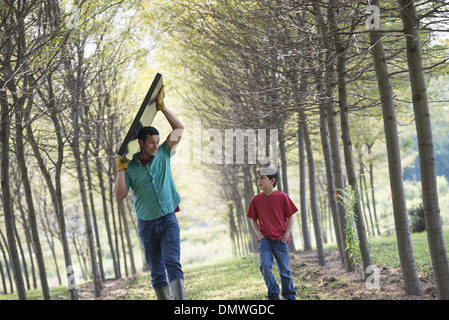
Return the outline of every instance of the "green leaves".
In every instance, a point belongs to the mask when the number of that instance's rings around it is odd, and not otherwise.
[[[351,186],[347,186],[344,190],[339,189],[338,198],[338,202],[345,207],[345,224],[344,231],[346,236],[345,243],[345,251],[349,251],[349,256],[353,263],[356,271],[359,271],[359,267],[361,262],[361,255],[359,245],[359,239],[357,231],[356,222],[357,217],[354,211],[354,206],[358,199],[358,195],[355,191]]]

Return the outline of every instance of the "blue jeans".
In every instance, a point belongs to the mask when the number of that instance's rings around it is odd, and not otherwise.
[[[278,284],[275,279],[272,270],[273,262],[273,256],[275,257],[280,275],[281,280],[282,292],[283,298],[287,300],[296,299],[296,293],[291,275],[291,271],[288,266],[289,262],[288,244],[281,241],[275,241],[265,237],[260,240],[259,245],[260,270],[265,281],[268,291],[267,293],[269,297],[278,297],[280,293]]]
[[[152,285],[154,289],[159,289],[168,285],[167,278],[167,274],[169,282],[179,278],[184,279],[183,273],[181,268],[180,259],[180,228],[175,213],[170,213],[162,217],[154,220],[144,220],[138,219],[138,230],[140,238],[144,248],[146,260],[150,268]]]

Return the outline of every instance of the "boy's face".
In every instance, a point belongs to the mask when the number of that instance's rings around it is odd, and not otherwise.
[[[275,177],[270,180],[266,175],[259,175],[258,177],[258,181],[259,187],[262,191],[269,190],[273,188],[273,185],[275,181]]]

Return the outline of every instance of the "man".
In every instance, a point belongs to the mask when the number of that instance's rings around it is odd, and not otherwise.
[[[159,133],[155,127],[144,127],[139,131],[138,140],[140,151],[133,155],[132,160],[125,162],[120,155],[117,159],[117,176],[113,191],[117,200],[123,200],[127,195],[130,187],[134,196],[134,205],[138,222],[138,232],[144,248],[146,259],[150,267],[152,284],[158,300],[170,300],[172,295],[175,300],[184,300],[184,278],[180,262],[180,229],[175,213],[179,209],[180,197],[178,193],[171,173],[170,160],[176,146],[179,142],[184,128],[180,121],[165,106],[163,99],[164,86],[162,87],[157,97],[156,106],[157,110],[162,112],[173,129],[165,141],[160,145]]]

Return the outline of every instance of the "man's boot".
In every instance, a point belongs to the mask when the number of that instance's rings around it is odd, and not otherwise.
[[[183,279],[181,278],[177,278],[170,282],[170,284],[169,284],[173,298],[173,300],[185,300],[184,286]]]
[[[155,292],[158,300],[171,300],[170,287],[168,285],[164,287],[159,289],[155,289]]]

